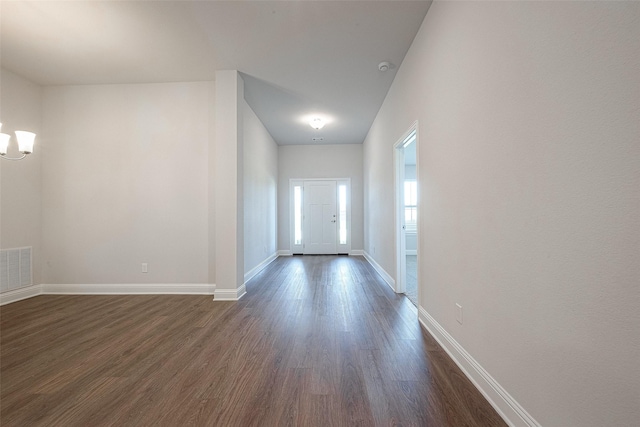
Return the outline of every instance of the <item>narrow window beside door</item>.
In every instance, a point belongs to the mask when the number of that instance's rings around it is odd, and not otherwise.
[[[295,186],[294,189],[294,245],[302,245],[302,186]]]
[[[347,245],[347,185],[341,184],[338,188],[338,194],[339,216],[339,245]]]

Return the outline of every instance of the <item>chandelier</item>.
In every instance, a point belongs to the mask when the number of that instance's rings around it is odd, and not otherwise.
[[[31,132],[23,131],[15,131],[16,138],[18,143],[18,151],[23,155],[20,157],[7,157],[8,148],[11,137],[10,135],[4,133],[0,133],[0,155],[3,159],[10,160],[19,160],[24,159],[27,155],[32,153],[36,134]],[[0,130],[2,126],[0,122]]]

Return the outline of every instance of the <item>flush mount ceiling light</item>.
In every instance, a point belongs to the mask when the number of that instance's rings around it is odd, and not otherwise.
[[[36,134],[25,131],[15,131],[18,144],[18,149],[22,156],[13,158],[7,156],[6,157],[11,136],[0,132],[0,155],[3,159],[10,160],[20,160],[25,158],[29,154],[33,153],[33,147]],[[2,126],[0,122],[0,130]]]
[[[325,124],[325,122],[322,118],[316,117],[312,119],[311,119],[309,123],[309,125],[313,128],[317,130],[319,130],[323,128]]]

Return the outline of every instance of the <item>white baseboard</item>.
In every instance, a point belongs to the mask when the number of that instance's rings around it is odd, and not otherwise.
[[[231,289],[216,289],[214,295],[214,301],[237,301],[241,299],[246,293],[246,284],[242,284],[237,290]]]
[[[195,284],[49,284],[35,285],[3,293],[0,294],[0,305],[7,304],[40,295],[152,295],[159,295],[163,294],[172,295],[216,295],[216,284],[201,284],[197,283]],[[244,284],[237,293],[234,293],[236,301],[246,293]]]
[[[37,296],[42,294],[42,285],[32,285],[26,287],[17,289],[2,293],[0,293],[0,306],[3,305],[8,304],[19,301],[25,299]]]
[[[364,256],[364,250],[352,250],[349,252],[349,256]]]
[[[513,427],[540,427],[540,425],[481,365],[446,331],[421,305],[418,310],[420,323],[438,342],[445,350],[463,372],[494,408],[507,424]]]
[[[279,256],[277,252],[276,252],[263,261],[246,273],[245,273],[244,277],[244,281],[245,283],[252,279],[255,276],[268,265],[275,260]]]
[[[391,288],[396,293],[395,284],[395,280],[365,251],[362,252],[365,258],[369,263],[383,279]]]
[[[291,256],[293,255],[291,250],[279,250],[278,252],[278,256]]]
[[[89,295],[116,295],[139,294],[183,294],[206,295],[213,295],[215,290],[215,284],[89,284],[42,284],[43,294],[58,294]]]

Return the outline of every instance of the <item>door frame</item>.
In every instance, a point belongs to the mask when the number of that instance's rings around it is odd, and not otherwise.
[[[339,221],[339,206],[338,193],[341,185],[346,185],[347,196],[346,201],[346,215],[347,235],[346,244],[340,244],[339,237],[339,223],[336,229],[336,246],[338,254],[350,254],[351,250],[351,233],[352,229],[351,222],[351,207],[352,203],[351,184],[351,178],[291,178],[289,181],[289,237],[291,254],[304,254],[304,232],[303,230],[301,245],[295,245],[295,223],[294,188],[297,186],[304,188],[304,181],[336,181],[336,207]],[[304,193],[302,193],[302,206],[304,206]],[[304,226],[304,222],[301,229],[304,230]]]
[[[395,293],[404,293],[406,290],[406,239],[404,213],[404,197],[405,163],[404,149],[406,143],[415,132],[416,156],[416,182],[419,183],[419,148],[418,121],[415,121],[406,132],[404,132],[394,145],[394,193],[395,207],[394,212],[395,236],[396,270]],[[419,254],[420,242],[420,186],[418,183],[417,196],[418,215],[416,227],[417,245],[417,254]],[[420,282],[420,257],[417,256],[417,269],[418,285]],[[418,301],[420,294],[420,287],[417,287]]]

